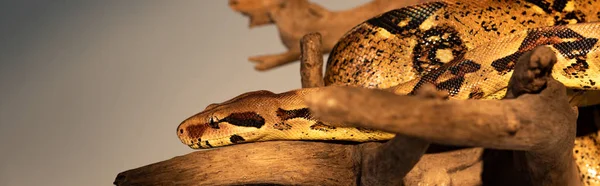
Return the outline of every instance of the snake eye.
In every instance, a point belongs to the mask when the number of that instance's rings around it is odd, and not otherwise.
[[[208,118],[208,124],[211,128],[218,129],[219,129],[218,122],[219,124],[218,120],[219,121],[217,117],[216,116],[212,116]]]

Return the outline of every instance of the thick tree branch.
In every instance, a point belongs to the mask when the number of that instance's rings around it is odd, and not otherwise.
[[[365,173],[360,173],[369,168],[369,163],[364,163],[364,155],[376,153],[383,143],[343,144],[296,141],[274,141],[245,144],[205,151],[199,151],[123,172],[118,174],[114,182],[117,186],[146,185],[150,186],[157,185],[235,185],[258,184],[301,185],[390,185],[389,179],[398,179],[396,174],[391,178],[387,177],[392,171],[383,176]],[[478,175],[482,166],[476,162],[481,154],[480,150],[465,149],[426,155],[422,158],[428,161],[419,161],[416,166],[418,170],[412,170],[405,179],[413,181],[418,180],[435,180],[438,176],[429,174],[433,170],[451,170],[443,176],[451,179],[453,183],[461,185],[477,185],[481,183]],[[402,163],[400,162],[391,162],[387,163]]]
[[[568,118],[561,114],[557,117],[545,118],[547,113],[559,113],[564,112],[573,113],[565,98],[555,99],[557,94],[565,94],[564,88],[557,82],[549,83],[549,88],[538,95],[524,95],[521,99],[511,100],[468,100],[464,101],[454,100],[445,101],[435,100],[428,100],[418,97],[398,96],[392,93],[378,90],[344,87],[328,87],[326,91],[316,93],[308,102],[310,106],[319,118],[327,122],[350,124],[418,137],[438,143],[452,145],[480,146],[490,148],[522,150],[530,150],[540,146],[549,145],[544,143],[548,139],[552,139],[558,131],[554,127],[545,125],[551,123],[567,123],[573,121],[576,117],[572,113]],[[543,102],[552,102],[557,104],[545,103]]]
[[[118,185],[227,185],[260,184],[305,185],[355,185],[357,174],[355,167],[358,161],[355,145],[332,144],[315,142],[313,143],[293,141],[285,142],[269,142],[239,145],[211,150],[194,152],[189,154],[124,172],[119,174],[114,183]]]

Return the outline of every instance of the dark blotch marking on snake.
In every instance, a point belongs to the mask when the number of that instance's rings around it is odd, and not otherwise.
[[[193,139],[197,139],[201,137],[204,133],[204,132],[207,128],[207,126],[205,125],[190,125],[186,127],[185,132],[186,130],[188,134],[187,134],[189,138]]]
[[[563,11],[566,6],[568,2],[568,0],[554,0],[553,4],[552,5],[552,9],[555,11]]]
[[[235,144],[236,143],[240,143],[245,141],[246,140],[242,137],[238,135],[235,134],[230,137],[230,141]]]
[[[279,108],[276,112],[277,117],[278,117],[283,121],[296,118],[300,118],[311,119],[310,112],[308,108],[297,109],[291,110],[285,110],[281,108]]]
[[[273,126],[274,129],[281,130],[288,130],[292,128],[293,127],[284,121],[296,118],[303,118],[308,120],[312,120],[310,112],[308,108],[304,108],[291,110],[287,110],[280,108],[279,107],[277,111],[276,112],[277,117],[280,118],[281,122],[275,123]]]
[[[552,5],[550,5],[550,2],[546,0],[527,0],[525,1],[531,3],[541,8],[544,12],[548,13],[557,12],[562,12],[566,6],[568,2],[568,0],[554,0],[552,3]]]
[[[442,2],[433,2],[424,5],[407,7],[390,11],[371,19],[366,22],[376,27],[380,27],[395,35],[403,37],[417,37],[417,44],[413,49],[413,65],[416,71],[420,73],[427,73],[435,69],[444,64],[437,56],[438,50],[447,49],[451,50],[454,58],[460,58],[464,55],[466,48],[457,31],[449,26],[443,25],[434,27],[424,31],[418,27],[438,10],[447,6],[447,4]],[[410,20],[402,26],[398,25],[405,20]]]
[[[593,38],[586,38],[572,30],[565,27],[557,27],[555,28],[542,28],[529,30],[526,37],[517,51],[510,55],[499,59],[492,62],[492,67],[501,74],[505,74],[513,69],[516,62],[520,56],[526,52],[534,49],[535,47],[543,45],[551,45],[558,50],[563,57],[570,59],[578,58],[578,63],[584,62],[587,55],[599,39]],[[584,65],[578,65],[587,67],[587,63]],[[569,39],[569,41],[564,41],[565,39]]]
[[[549,13],[556,12],[560,12],[558,15],[554,16],[554,25],[561,25],[572,24],[573,20],[577,23],[587,22],[586,21],[586,16],[583,12],[579,10],[569,11],[564,11],[567,5],[569,0],[554,0],[552,4],[551,9],[546,9],[542,6],[538,5],[538,2],[543,2],[541,3],[547,4],[548,3],[543,1],[545,0],[528,0],[528,1],[541,7],[545,12]]]
[[[460,89],[461,88],[465,78],[463,77],[468,73],[472,73],[478,71],[481,67],[481,65],[472,61],[468,60],[465,60],[458,64],[459,65],[449,67],[449,71],[456,76],[445,81],[437,83],[435,87],[439,90],[446,90],[448,91],[450,95],[455,95],[459,93]]]
[[[435,85],[438,90],[447,90],[451,96],[458,94],[464,82],[464,76],[469,73],[477,72],[481,67],[481,65],[470,60],[462,60],[460,61],[454,61],[455,64],[443,66],[439,69],[423,76],[419,81],[410,94],[413,95],[423,84],[428,83]],[[453,77],[441,82],[438,82],[439,77],[448,72],[455,76]]]
[[[484,94],[484,93],[481,88],[477,87],[472,89],[468,96],[469,99],[478,99],[483,98]]]
[[[284,130],[288,130],[292,128],[292,126],[291,125],[284,122],[279,122],[281,123],[275,123],[273,126],[273,128],[279,130],[283,131]]]
[[[563,68],[563,70],[567,75],[568,76],[572,75],[576,78],[578,77],[579,73],[585,73],[588,68],[589,70],[589,64],[587,63],[586,56],[581,56],[576,58],[576,62],[572,64],[565,68]],[[584,88],[586,88],[585,85]]]
[[[368,20],[366,23],[370,24],[374,26],[383,28],[389,32],[396,35],[407,36],[411,35],[410,31],[414,31],[418,29],[420,25],[436,11],[442,8],[447,6],[447,4],[443,2],[434,2],[421,5],[405,7],[406,8],[397,9],[389,11],[374,18]],[[404,26],[399,26],[400,21],[401,22],[406,20],[409,19],[411,20]]]
[[[438,50],[450,50],[452,54],[452,59],[458,59],[463,57],[467,48],[460,37],[458,31],[449,26],[442,25],[430,28],[430,29],[423,32],[419,37],[412,53],[413,55],[413,66],[421,74],[429,72],[438,68],[449,61],[442,62],[437,54]]]
[[[218,121],[221,122],[225,122],[229,123],[233,125],[244,127],[250,127],[261,128],[265,123],[265,119],[258,114],[254,112],[244,112],[240,113],[233,113],[226,117]]]
[[[527,0],[525,1],[533,4],[537,6],[543,10],[543,11],[547,13],[551,13],[552,11],[552,9],[550,7],[550,3],[546,1],[542,0]],[[555,0],[554,4],[553,2],[553,7],[561,4],[559,3],[560,4],[556,4],[557,1],[563,1],[564,0]],[[565,4],[566,6],[566,1],[563,6],[563,9]],[[562,11],[562,8],[561,9]]]
[[[553,45],[565,58],[572,59],[580,57],[586,57],[587,55],[597,42],[599,40],[595,38],[576,38],[579,40],[566,42],[558,43]]]
[[[323,131],[324,132],[328,132],[328,131],[336,129],[336,127],[330,126],[329,126],[321,122],[318,122],[310,126],[310,129],[315,130]]]
[[[205,145],[210,148],[214,148],[213,147],[208,141],[205,141]]]
[[[572,24],[573,21],[575,21],[575,23],[579,23],[586,22],[586,16],[583,12],[579,10],[576,10],[574,11],[561,14],[561,16],[556,16],[554,17],[555,25],[561,25]]]

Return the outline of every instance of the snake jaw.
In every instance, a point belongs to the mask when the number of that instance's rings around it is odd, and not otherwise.
[[[266,133],[259,131],[261,130],[251,127],[239,127],[228,124],[220,124],[218,129],[213,128],[207,123],[198,124],[186,125],[185,129],[181,127],[179,128],[183,130],[178,130],[178,136],[181,142],[186,145],[193,149],[205,149],[224,146],[241,143],[248,141],[257,141],[264,137]]]
[[[218,127],[213,123],[207,123],[203,122],[199,123],[194,123],[197,121],[205,121],[194,118],[191,118],[181,123],[178,129],[178,137],[182,143],[193,149],[206,149],[242,143],[249,142],[259,141],[267,136],[267,133],[263,129],[251,127],[241,127],[227,123],[218,123]]]

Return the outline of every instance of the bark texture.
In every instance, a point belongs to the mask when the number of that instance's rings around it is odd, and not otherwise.
[[[302,38],[300,47],[302,52],[300,59],[301,63],[300,67],[301,77],[301,83],[303,88],[320,87],[324,87],[323,72],[323,59],[321,50],[322,42],[322,36],[318,33],[309,33]]]

